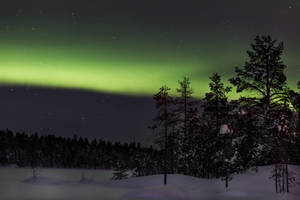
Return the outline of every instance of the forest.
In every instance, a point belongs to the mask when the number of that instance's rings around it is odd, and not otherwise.
[[[58,137],[54,135],[40,136],[38,134],[14,133],[8,129],[4,131],[0,131],[0,165],[14,165],[18,167],[28,167],[35,168],[39,167],[56,168],[75,168],[98,169],[119,169],[120,167],[129,169],[133,169],[138,166],[139,171],[137,175],[150,175],[158,172],[161,167],[159,151],[150,146],[149,148],[143,147],[138,143],[133,142],[129,144],[125,143],[121,144],[120,142],[113,143],[104,141],[101,139],[98,140],[94,139],[91,141],[85,138],[74,136],[71,138]],[[145,166],[153,166],[153,169],[148,168],[146,172]],[[155,160],[157,162],[154,166]]]
[[[235,76],[229,79],[229,84],[223,84],[220,74],[216,73],[211,75],[209,84],[210,90],[202,100],[193,99],[193,91],[189,77],[185,77],[179,82],[179,86],[176,90],[178,95],[174,97],[169,95],[170,88],[164,84],[154,96],[157,110],[157,115],[153,122],[152,128],[157,132],[157,142],[164,151],[164,182],[167,183],[167,173],[180,173],[193,176],[211,178],[222,178],[227,188],[233,173],[241,173],[250,168],[257,169],[257,166],[268,165],[275,165],[271,176],[275,180],[276,192],[289,191],[290,182],[295,180],[288,168],[289,164],[300,165],[300,96],[299,91],[294,91],[287,86],[287,78],[284,71],[287,67],[282,60],[282,56],[284,48],[283,42],[278,42],[269,36],[257,36],[251,46],[251,50],[247,51],[249,59],[243,66],[235,68]],[[241,95],[239,99],[229,101],[228,94],[234,90]],[[300,80],[297,87],[300,89]]]
[[[300,80],[297,86],[298,90],[294,90],[288,87],[285,71],[287,67],[282,60],[282,56],[284,48],[283,43],[274,40],[269,36],[257,36],[251,46],[251,50],[247,51],[248,59],[243,66],[235,67],[235,75],[224,83],[220,74],[215,73],[210,76],[209,92],[202,94],[203,98],[195,98],[190,77],[183,77],[176,89],[177,95],[170,96],[170,88],[164,84],[153,97],[156,106],[157,114],[149,126],[155,136],[155,143],[149,147],[143,147],[138,143],[113,143],[104,141],[100,139],[89,140],[81,137],[65,138],[52,135],[40,136],[38,134],[14,133],[8,130],[0,131],[0,165],[16,165],[20,167],[92,168],[97,169],[115,169],[115,179],[127,178],[126,171],[133,170],[135,176],[143,176],[157,174],[164,174],[164,183],[167,184],[167,174],[181,174],[204,178],[219,178],[224,181],[226,189],[234,173],[242,173],[249,169],[258,170],[258,166],[269,165],[275,165],[271,175],[275,182],[276,192],[288,192],[290,184],[295,182],[296,178],[289,169],[288,165],[300,165]],[[227,97],[234,90],[237,94],[241,94],[239,99],[232,100]]]

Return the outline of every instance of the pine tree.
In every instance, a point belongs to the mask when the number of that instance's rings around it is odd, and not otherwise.
[[[179,81],[179,88],[177,88],[177,92],[178,92],[180,97],[176,99],[177,109],[178,124],[179,132],[179,136],[180,156],[179,163],[184,174],[192,175],[193,168],[194,150],[195,128],[197,122],[196,120],[198,111],[194,104],[196,103],[192,98],[193,90],[191,87],[191,83],[190,78],[184,77],[182,81]]]
[[[206,113],[210,113],[214,115],[210,116],[212,117],[212,122],[211,126],[214,127],[215,132],[219,132],[221,126],[224,122],[225,116],[228,112],[229,111],[227,95],[231,90],[231,87],[225,87],[223,83],[221,81],[221,77],[218,73],[214,73],[210,78],[211,82],[209,85],[210,89],[210,93],[206,93],[205,102],[206,100],[205,109]]]
[[[210,77],[211,83],[209,84],[210,88],[210,92],[206,94],[204,101],[203,108],[203,119],[205,119],[206,125],[208,128],[206,139],[204,140],[206,153],[205,158],[207,172],[208,178],[210,174],[219,177],[220,173],[219,167],[221,162],[226,161],[223,152],[224,146],[227,142],[224,141],[226,136],[221,137],[220,133],[221,125],[228,125],[228,118],[229,106],[227,98],[227,93],[231,92],[231,87],[225,87],[221,80],[221,76],[216,73]]]
[[[281,117],[276,114],[276,110],[287,98],[289,89],[287,88],[286,81],[286,77],[284,73],[286,66],[283,62],[281,57],[284,49],[282,42],[278,43],[269,36],[256,36],[255,41],[251,46],[252,50],[247,52],[250,61],[246,61],[242,68],[235,67],[236,77],[230,79],[230,81],[235,87],[238,93],[243,92],[251,92],[255,97],[242,97],[241,100],[257,111],[257,115],[261,122],[257,124],[261,128],[260,135],[260,144],[262,147],[262,160],[266,162],[271,158],[275,156],[271,152],[278,152],[277,137],[277,126],[275,120]],[[278,157],[278,154],[274,157]],[[277,175],[275,179],[277,181]]]
[[[261,107],[264,111],[265,117],[273,107],[275,102],[281,102],[286,95],[285,91],[286,87],[286,77],[284,73],[285,65],[284,65],[281,57],[283,52],[283,43],[281,42],[276,46],[277,41],[272,39],[270,36],[256,36],[254,45],[251,43],[252,51],[247,51],[250,60],[246,62],[242,68],[235,67],[236,76],[235,78],[231,78],[230,81],[233,85],[237,87],[236,92],[252,92],[256,97],[243,97],[242,99],[251,105]]]
[[[180,94],[180,98],[175,99],[177,100],[176,102],[179,107],[179,113],[180,111],[183,118],[183,127],[182,127],[184,135],[187,135],[187,130],[188,124],[187,126],[188,120],[188,111],[192,105],[191,100],[193,92],[193,91],[190,84],[191,84],[190,80],[188,77],[184,77],[182,81],[179,81],[179,83],[180,87],[175,90]]]
[[[176,103],[177,109],[175,110],[177,122],[177,126],[179,129],[178,142],[179,148],[179,168],[184,174],[191,175],[192,167],[192,161],[191,163],[193,152],[193,138],[195,134],[196,118],[197,120],[198,111],[194,104],[196,103],[192,98],[193,90],[191,87],[191,83],[190,78],[184,77],[182,81],[179,81],[179,88],[176,89],[177,93],[179,93],[179,97],[176,99]]]
[[[158,109],[158,113],[157,115],[154,119],[154,124],[151,128],[158,131],[158,137],[156,141],[158,142],[164,151],[164,184],[167,184],[168,162],[169,158],[168,157],[168,147],[169,149],[168,140],[170,130],[170,126],[174,123],[174,115],[171,108],[174,102],[173,98],[169,95],[169,90],[171,89],[166,86],[162,86],[157,94],[154,95],[154,99],[156,103],[156,108]]]
[[[235,165],[237,171],[244,171],[254,166],[257,172],[257,168],[258,162],[260,160],[259,155],[259,148],[258,133],[259,131],[256,125],[257,123],[257,118],[253,110],[246,105],[241,105],[239,101],[233,101],[229,104],[231,104],[230,118],[229,123],[229,127],[232,132],[234,140],[234,144],[236,151],[236,161]]]
[[[261,127],[260,135],[261,145],[263,145],[262,153],[265,154],[264,157],[269,157],[268,153],[272,151],[272,138],[274,135],[273,129],[275,128],[272,117],[274,111],[277,106],[287,98],[288,89],[286,85],[286,77],[284,73],[285,66],[282,60],[283,44],[281,41],[279,44],[269,36],[256,36],[254,44],[251,44],[252,50],[247,52],[249,57],[249,61],[246,61],[242,68],[235,67],[236,77],[230,79],[230,81],[235,87],[238,93],[243,92],[249,92],[256,96],[252,97],[242,97],[241,101],[247,104],[257,111],[257,115],[261,122],[257,125]]]

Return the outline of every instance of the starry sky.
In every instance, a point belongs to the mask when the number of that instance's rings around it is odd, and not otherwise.
[[[300,0],[254,0],[250,1],[228,0],[224,1],[210,0],[199,1],[177,0],[152,1],[128,0],[74,0],[70,1],[46,0],[3,0],[0,4],[0,88],[2,100],[0,105],[3,114],[0,118],[2,128],[9,128],[15,130],[36,131],[43,134],[71,135],[75,134],[90,137],[103,137],[104,139],[130,141],[134,138],[139,141],[148,140],[151,134],[147,128],[154,113],[151,97],[161,85],[166,84],[173,89],[173,94],[180,78],[190,76],[196,97],[202,97],[208,89],[209,76],[215,72],[221,73],[225,81],[233,75],[235,66],[241,66],[247,58],[246,51],[257,34],[269,34],[274,38],[284,42],[285,48],[283,59],[288,67],[286,71],[290,88],[295,88],[300,76]],[[238,94],[232,93],[230,98],[237,98]]]

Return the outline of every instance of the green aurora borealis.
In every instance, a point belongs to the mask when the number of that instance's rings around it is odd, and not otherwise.
[[[109,24],[89,24],[90,19],[83,19],[76,24],[66,21],[66,17],[56,18],[48,16],[40,19],[23,16],[22,18],[10,17],[1,18],[0,37],[0,81],[2,85],[17,85],[70,88],[130,95],[146,96],[154,94],[160,86],[166,84],[172,89],[173,94],[178,86],[178,81],[185,76],[191,77],[193,87],[195,91],[195,96],[203,96],[208,90],[209,76],[216,71],[221,74],[225,83],[234,73],[234,67],[242,65],[247,58],[246,51],[256,34],[270,33],[273,37],[285,42],[284,62],[288,67],[286,72],[290,88],[295,88],[299,77],[300,60],[299,55],[300,49],[298,37],[294,37],[295,32],[291,33],[292,27],[285,27],[280,33],[275,30],[274,23],[268,23],[276,18],[273,17],[254,26],[255,22],[229,28],[223,25],[213,26],[215,19],[210,22],[199,22],[198,26],[177,24],[165,27],[157,25],[138,26],[136,20],[130,23],[120,22],[113,22]],[[238,97],[235,93],[231,97]],[[256,27],[251,29],[246,27]],[[284,19],[281,23],[285,23]]]

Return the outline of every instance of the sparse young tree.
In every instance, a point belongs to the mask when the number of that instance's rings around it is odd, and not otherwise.
[[[183,126],[182,128],[184,135],[187,135],[188,124],[188,120],[189,116],[188,115],[188,111],[192,105],[191,101],[193,92],[193,90],[191,87],[191,85],[190,78],[186,77],[184,77],[182,81],[179,81],[179,83],[180,87],[175,90],[180,94],[180,97],[176,99],[177,106],[179,106],[179,108],[178,110],[182,116],[183,120]]]
[[[177,121],[177,126],[179,129],[179,133],[178,138],[180,151],[179,160],[180,170],[187,175],[191,175],[192,167],[192,163],[191,163],[193,151],[193,137],[195,133],[195,125],[198,111],[195,106],[195,102],[192,97],[193,91],[191,87],[191,83],[190,78],[184,77],[182,81],[179,81],[179,88],[176,89],[179,96],[176,100],[177,111],[175,110]]]
[[[220,131],[220,126],[225,122],[224,120],[226,115],[228,114],[229,108],[228,102],[227,95],[231,90],[233,88],[229,87],[225,87],[221,80],[221,76],[217,73],[214,73],[210,78],[211,82],[209,83],[210,91],[209,93],[206,93],[205,102],[206,102],[204,108],[206,113],[208,113],[212,114],[210,122],[215,131],[218,132]]]
[[[171,89],[166,86],[162,86],[157,94],[154,95],[154,99],[156,103],[156,107],[158,111],[157,115],[154,119],[154,124],[151,128],[158,131],[158,137],[156,141],[158,142],[164,151],[164,184],[167,184],[168,162],[168,139],[171,125],[174,123],[174,115],[171,109],[172,106],[174,102],[173,98],[169,95],[169,90]]]

